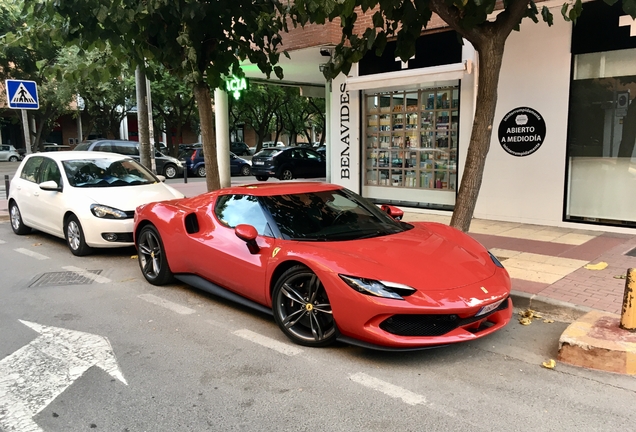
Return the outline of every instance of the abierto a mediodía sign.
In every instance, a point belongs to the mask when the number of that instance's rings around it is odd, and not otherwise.
[[[527,156],[537,151],[544,142],[546,134],[546,126],[545,121],[541,115],[534,109],[527,107],[519,107],[507,113],[503,118],[499,126],[498,133],[499,143],[506,152],[514,156],[522,157]]]

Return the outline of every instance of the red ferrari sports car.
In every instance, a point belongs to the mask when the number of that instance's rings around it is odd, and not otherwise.
[[[157,285],[166,284],[174,278],[195,287],[271,314],[285,335],[298,344],[309,346],[323,346],[339,340],[355,345],[384,350],[420,349],[479,338],[504,327],[511,320],[510,279],[500,262],[481,245],[466,234],[442,224],[399,221],[403,212],[392,206],[379,207],[341,186],[323,183],[295,182],[231,187],[193,197],[138,206],[135,215],[135,239],[141,271],[148,282]]]

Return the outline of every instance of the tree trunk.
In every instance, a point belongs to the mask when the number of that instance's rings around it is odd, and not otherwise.
[[[137,108],[138,132],[138,137],[140,145],[140,163],[149,169],[152,167],[150,142],[149,127],[149,121],[147,101],[146,82],[146,76],[144,71],[138,66],[136,70],[136,86]]]
[[[217,154],[215,137],[213,125],[214,119],[212,108],[210,88],[206,83],[200,83],[195,85],[194,92],[197,104],[200,120],[204,154],[204,159],[206,171],[206,183],[208,191],[216,190],[220,188],[220,181],[218,169]]]
[[[468,232],[475,208],[482,181],[486,158],[489,150],[492,133],[494,116],[496,107],[498,83],[502,61],[505,41],[498,41],[499,37],[484,38],[484,43],[475,47],[479,55],[479,66],[478,89],[475,116],[465,165],[455,207],[450,225],[464,232]]]

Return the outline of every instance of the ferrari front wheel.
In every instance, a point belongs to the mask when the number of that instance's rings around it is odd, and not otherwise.
[[[138,261],[142,272],[146,280],[153,285],[162,285],[171,281],[173,276],[168,264],[163,244],[160,236],[156,228],[151,225],[147,225],[140,232],[137,243],[138,255]]]
[[[313,347],[327,346],[336,340],[336,326],[331,307],[326,291],[318,276],[305,266],[299,265],[287,270],[278,280],[273,292],[273,316],[284,334],[297,344]]]

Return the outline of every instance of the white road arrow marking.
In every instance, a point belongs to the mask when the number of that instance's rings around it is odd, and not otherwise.
[[[46,326],[31,322],[19,320],[24,324],[41,334],[35,340],[0,361],[0,428],[6,432],[44,432],[32,419],[47,406],[77,379],[93,366],[99,367],[116,379],[128,385],[118,365],[111,345],[106,337],[67,329]]]

